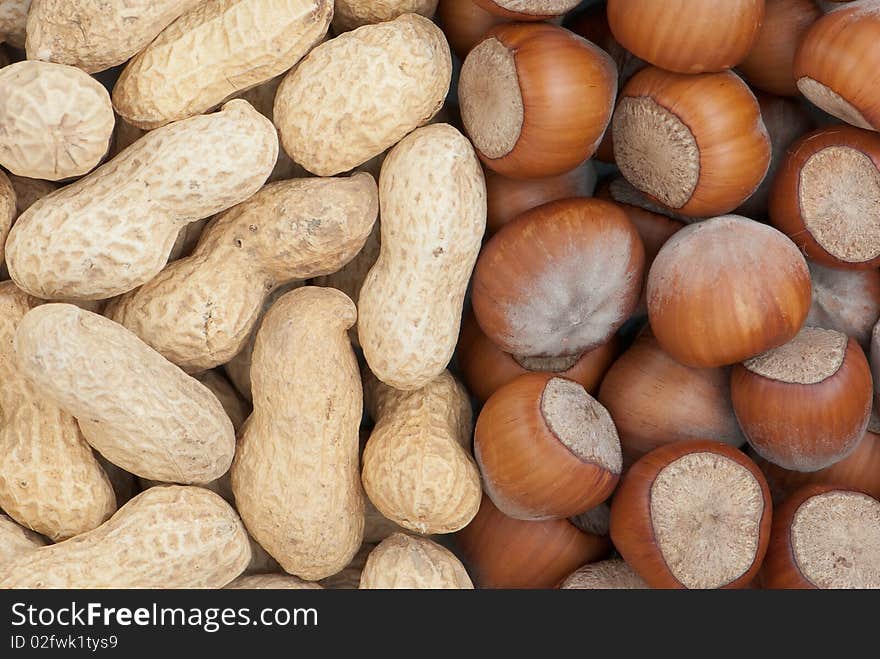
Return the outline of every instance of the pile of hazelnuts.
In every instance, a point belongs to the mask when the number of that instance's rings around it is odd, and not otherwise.
[[[610,0],[585,6],[575,0],[440,0],[438,19],[462,62],[457,92],[462,124],[485,166],[489,210],[487,237],[476,265],[455,361],[466,385],[481,404],[473,446],[486,492],[479,512],[455,540],[478,585],[489,587],[654,588],[880,588],[880,433],[872,417],[875,378],[880,374],[880,0],[823,3],[812,0]]]

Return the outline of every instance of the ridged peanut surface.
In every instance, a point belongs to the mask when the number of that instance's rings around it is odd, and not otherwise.
[[[415,128],[428,122],[443,104],[451,79],[451,55],[446,39],[438,27],[422,16],[408,14],[388,22],[365,26],[339,36],[315,48],[282,82],[275,99],[274,118],[284,148],[291,158],[312,173],[323,176],[335,175],[360,165],[393,145]]]
[[[46,60],[75,66],[89,73],[101,71],[124,62],[147,46],[162,30],[180,15],[201,4],[204,0],[130,0],[111,2],[104,0],[34,0],[28,17],[26,46],[29,59]]]
[[[117,323],[69,304],[47,304],[29,311],[19,324],[15,339],[15,349],[21,371],[37,389],[77,418],[86,440],[110,461],[128,471],[144,478],[175,483],[204,483],[218,478],[230,467],[235,447],[234,429],[217,399],[205,386],[187,375]]]
[[[6,41],[16,48],[23,48],[25,44],[26,24],[29,9],[31,4],[31,0],[3,0],[0,4],[0,41]]]
[[[17,175],[53,181],[83,175],[95,168],[108,151],[115,124],[115,120],[109,94],[98,81],[75,67],[31,60],[16,63],[0,69],[0,164]]]
[[[446,124],[434,124],[415,131],[391,150],[382,167],[380,181],[381,248],[378,260],[368,274],[360,291],[358,331],[360,343],[371,370],[380,380],[397,389],[414,390],[424,386],[442,372],[452,356],[458,336],[463,300],[480,246],[486,223],[486,189],[483,174],[472,146],[456,129]]]
[[[357,28],[366,25],[390,21],[404,14],[411,13],[419,14],[428,18],[433,16],[437,8],[438,0],[336,0],[332,25],[334,30],[339,33]]]
[[[376,424],[364,449],[362,475],[365,491],[378,510],[386,517],[407,529],[423,534],[450,533],[466,526],[478,511],[482,495],[479,470],[469,452],[472,422],[470,402],[462,386],[446,371],[422,388],[411,392],[396,391],[370,377],[365,384],[366,405]]]
[[[254,411],[241,434],[232,473],[233,490],[239,512],[253,537],[290,573],[308,580],[316,580],[338,573],[348,564],[360,546],[364,527],[364,499],[358,472],[359,426],[362,413],[362,389],[356,358],[346,334],[357,316],[354,304],[341,292],[328,288],[304,287],[283,295],[267,313],[258,331],[251,370]]]
[[[323,589],[319,584],[302,580],[292,575],[282,574],[256,574],[239,577],[225,587],[228,589],[244,589],[248,590],[257,589]]]
[[[10,180],[2,170],[0,170],[0,263],[4,258],[4,249],[6,238],[14,220],[18,214],[17,207],[17,196],[14,188]]]
[[[19,525],[6,515],[0,514],[0,566],[26,553],[45,545],[46,541],[36,533]]]
[[[34,203],[17,221],[6,244],[7,262],[12,279],[26,292],[44,299],[96,300],[115,296],[146,283],[164,267],[181,227],[235,205],[258,191],[275,165],[278,137],[272,124],[244,101],[232,100],[218,113],[191,118],[149,133],[119,155],[85,177]]]
[[[382,542],[370,553],[360,578],[360,589],[473,589],[473,584],[464,567],[451,551],[425,538],[421,538],[399,533],[390,536]]]
[[[201,4],[172,24],[128,64],[114,87],[113,100],[117,112],[133,125],[149,129],[201,113],[217,105],[238,92],[265,82],[291,68],[326,34],[333,12],[333,0],[215,0]]]
[[[295,179],[267,185],[254,196],[221,215],[204,233],[194,253],[171,264],[144,286],[121,297],[106,314],[128,328],[171,361],[188,371],[200,371],[225,363],[241,350],[255,324],[267,295],[280,284],[334,272],[353,258],[365,243],[378,213],[377,185],[371,175],[362,172],[351,177]]]
[[[246,567],[250,558],[250,548],[244,527],[233,509],[216,494],[199,487],[165,486],[152,488],[138,495],[118,511],[112,518],[96,529],[61,543],[31,551],[0,567],[0,589],[53,588],[220,588],[235,579]]]
[[[26,379],[18,366],[14,349],[14,337],[21,320],[39,301],[31,298],[7,281],[0,284],[0,507],[18,522],[57,541],[91,530],[107,519],[116,509],[116,499],[111,484],[79,429],[76,419],[62,410]]]

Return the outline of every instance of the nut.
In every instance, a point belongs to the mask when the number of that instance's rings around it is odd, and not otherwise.
[[[127,0],[123,3],[108,3],[103,0],[33,0],[28,17],[26,49],[29,59],[50,61],[75,66],[89,73],[98,72],[123,63],[144,48],[167,26],[181,15],[200,4],[202,0]],[[28,4],[19,0],[14,0],[11,4]]]
[[[199,487],[166,486],[152,488],[138,495],[98,528],[61,543],[30,551],[0,566],[0,589],[51,588],[219,588],[230,582],[244,570],[250,558],[250,550],[244,527],[233,509],[217,495]]]
[[[326,33],[334,10],[331,0],[217,0],[199,4],[168,27],[127,64],[113,89],[113,103],[118,113],[134,126],[150,129],[202,113],[245,89],[264,83],[294,66]]]
[[[246,201],[220,215],[203,234],[194,253],[171,264],[144,286],[121,297],[108,308],[106,315],[130,329],[160,353],[186,371],[197,372],[223,364],[240,351],[251,332],[266,297],[276,287],[292,280],[302,280],[336,271],[356,255],[368,237],[378,211],[377,187],[370,174],[360,173],[348,178],[298,179],[270,184]]]
[[[285,150],[292,159],[316,175],[330,176],[352,169],[394,145],[414,129],[428,122],[443,104],[451,79],[451,57],[446,40],[439,28],[422,16],[407,14],[389,22],[366,26],[339,36],[315,48],[282,82],[275,99],[274,118]]]
[[[145,284],[163,268],[179,230],[186,223],[206,217],[247,199],[261,187],[276,161],[277,137],[271,123],[244,101],[232,100],[219,113],[195,117],[152,132],[90,175],[35,203],[19,218],[6,243],[7,263],[12,278],[26,293],[46,299],[96,300],[111,297]]]
[[[252,368],[254,411],[242,432],[232,471],[232,484],[238,509],[251,534],[288,572],[307,580],[317,580],[337,573],[347,565],[361,544],[364,522],[363,492],[358,476],[358,429],[362,412],[362,389],[356,360],[346,333],[357,317],[352,301],[337,290],[306,286],[283,295],[267,313],[257,333]]]
[[[368,411],[376,423],[363,452],[362,481],[367,494],[381,514],[405,528],[423,534],[455,532],[469,523],[479,508],[481,495],[480,476],[470,452],[472,413],[467,394],[448,372],[444,372],[422,388],[409,392],[398,391],[379,382],[370,374],[365,381],[365,394]]]
[[[361,346],[370,369],[382,382],[401,390],[414,390],[426,385],[445,369],[453,354],[459,330],[463,301],[485,227],[486,199],[484,179],[472,146],[458,131],[446,124],[435,124],[417,130],[403,140],[390,152],[382,166],[379,188],[382,239],[378,260],[368,274],[360,291],[358,333]]]
[[[65,65],[25,60],[0,69],[0,163],[16,175],[40,179],[57,180],[84,175],[98,165],[108,151],[115,121],[109,95],[102,85],[79,69]]]
[[[473,589],[473,585],[463,565],[449,550],[427,539],[397,533],[385,539],[369,554],[360,579],[360,589]]]
[[[77,418],[85,439],[113,463],[136,475],[153,480],[182,483],[204,483],[220,477],[230,466],[235,446],[233,426],[217,399],[208,389],[162,357],[125,328],[103,317],[68,304],[55,303],[37,307],[26,314],[19,324],[15,337],[15,350],[20,371],[40,393]]]
[[[438,0],[337,0],[334,4],[334,12],[332,24],[334,31],[338,34],[366,25],[389,21],[408,13],[418,14],[428,18],[433,16],[437,8]]]
[[[0,507],[16,521],[56,541],[75,536],[95,528],[115,512],[117,503],[111,484],[82,435],[75,419],[49,399],[39,386],[32,384],[18,365],[13,344],[16,331],[26,314],[40,302],[19,291],[10,281],[0,284],[0,451]]]

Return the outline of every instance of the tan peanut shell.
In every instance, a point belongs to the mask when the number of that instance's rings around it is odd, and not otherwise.
[[[127,327],[171,361],[190,372],[198,372],[225,363],[240,351],[254,326],[268,293],[282,283],[334,272],[354,257],[364,244],[378,214],[377,186],[371,175],[359,173],[347,178],[312,178],[283,181],[267,185],[254,196],[218,217],[204,232],[193,254],[169,265],[150,282],[118,299],[107,311],[108,316]]]
[[[473,584],[463,565],[452,552],[428,539],[399,533],[388,537],[371,552],[361,575],[360,589],[473,589]]]
[[[214,0],[200,4],[169,26],[125,67],[113,90],[113,103],[118,113],[134,126],[150,129],[207,111],[239,92],[267,81],[291,68],[326,34],[333,14],[333,0]]]
[[[278,298],[290,291],[305,285],[305,281],[293,281],[279,287],[272,291],[265,300],[248,338],[238,353],[223,366],[223,370],[238,392],[248,401],[252,400],[251,380],[250,375],[253,350],[257,332],[265,314]]]
[[[242,426],[250,413],[250,406],[223,375],[212,370],[193,376],[213,393],[220,403],[230,420],[236,433]],[[200,485],[218,494],[230,503],[234,503],[230,472],[227,471],[217,479]],[[144,488],[164,484],[159,481],[141,479]]]
[[[64,542],[27,553],[0,567],[0,589],[21,588],[220,588],[235,579],[245,568],[250,558],[250,550],[245,529],[232,507],[215,494],[199,487],[165,486],[150,489],[135,497],[100,527]]]
[[[16,217],[25,211],[38,200],[53,192],[58,188],[58,184],[49,181],[17,176],[11,173],[8,178],[15,193],[15,215]],[[3,186],[1,177],[0,176],[0,190]],[[0,194],[0,199],[4,198],[1,192]],[[3,201],[0,201],[0,206],[2,206]]]
[[[380,179],[381,248],[378,259],[368,274],[360,291],[358,328],[359,340],[370,369],[380,380],[397,389],[414,390],[424,386],[444,370],[452,357],[458,336],[464,296],[479,250],[486,223],[486,188],[482,170],[470,142],[449,124],[435,124],[418,129],[393,148],[383,164]]]
[[[336,34],[366,25],[389,21],[408,13],[416,13],[428,18],[432,18],[437,8],[438,0],[336,0],[332,25]]]
[[[99,453],[95,452],[95,456],[109,479],[116,496],[116,508],[120,507],[126,503],[137,494],[142,491],[138,477],[110,462]]]
[[[130,0],[109,2],[105,0],[33,0],[27,24],[27,54],[29,59],[44,60],[75,66],[89,73],[95,73],[123,63],[144,48],[167,26],[184,13],[201,4],[204,0]]]
[[[362,390],[356,357],[348,340],[347,329],[355,322],[356,308],[342,292],[321,287],[303,287],[281,296],[265,316],[257,334],[252,367],[254,410],[241,434],[232,473],[233,489],[238,510],[253,537],[291,574],[314,581],[340,572],[350,561],[361,544],[364,522],[363,492],[358,473],[359,426],[362,413]]]
[[[21,48],[25,47],[26,24],[29,9],[32,3],[31,0],[3,0],[0,3],[0,41],[5,41],[16,48]]]
[[[76,420],[44,395],[40,388],[30,383],[19,368],[14,349],[15,333],[25,315],[39,302],[16,288],[12,282],[0,282],[0,507],[19,523],[57,541],[91,530],[106,520],[116,509],[116,499],[111,483],[81,433]]]
[[[341,35],[315,48],[281,83],[275,99],[274,121],[279,130],[284,149],[292,159],[316,175],[329,176],[350,170],[389,148],[414,129],[428,122],[443,104],[451,79],[451,55],[443,32],[427,18],[413,14],[407,14],[392,21],[363,27]]]
[[[0,263],[4,258],[4,247],[6,239],[13,222],[17,216],[17,197],[16,192],[10,180],[2,170],[0,170]]]
[[[225,587],[227,589],[243,589],[247,590],[260,589],[323,589],[318,583],[305,581],[293,575],[281,574],[254,574],[239,577]]]
[[[312,282],[316,285],[334,288],[343,292],[357,305],[359,301],[360,291],[367,274],[378,258],[380,247],[381,222],[377,219],[369,236],[360,251],[350,262],[334,273],[315,278]],[[357,324],[348,332],[353,345],[360,347],[357,330]]]
[[[12,560],[26,553],[45,545],[46,541],[38,534],[18,524],[6,515],[0,514],[0,567]]]
[[[421,534],[450,533],[461,529],[471,521],[479,509],[482,494],[479,471],[467,448],[471,437],[471,409],[466,390],[446,371],[418,391],[400,392],[368,376],[365,385],[365,399],[368,410],[376,423],[363,452],[362,481],[369,499],[384,516],[407,529]]]
[[[114,128],[115,119],[108,92],[99,82],[79,69],[61,64],[29,60],[9,65],[0,70],[0,164],[16,175],[54,181],[83,175],[95,168],[107,153]]]
[[[15,349],[20,370],[38,390],[78,419],[86,440],[106,458],[129,472],[148,479],[179,483],[204,483],[220,477],[230,467],[235,447],[235,438],[232,424],[215,396],[203,385],[166,360],[122,326],[106,318],[71,305],[54,303],[36,307],[21,320],[15,338]]]
[[[7,263],[12,279],[26,292],[44,299],[96,300],[112,297],[146,283],[164,267],[181,226],[214,214],[247,199],[261,187],[275,163],[278,137],[271,123],[243,100],[232,100],[218,113],[195,117],[151,132],[112,160],[81,179],[36,202],[19,217],[6,243]]]

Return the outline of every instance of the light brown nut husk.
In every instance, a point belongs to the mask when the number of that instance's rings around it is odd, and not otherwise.
[[[7,261],[12,279],[26,292],[44,299],[92,300],[110,298],[146,283],[164,267],[179,231],[185,224],[207,217],[247,199],[263,185],[276,161],[277,135],[271,123],[242,99],[227,102],[221,112],[192,118],[151,132],[121,154],[83,178],[36,202],[19,217],[6,243]]]
[[[245,401],[229,381],[219,371],[212,370],[197,374],[195,378],[211,391],[219,401],[230,420],[236,433],[241,428],[251,411],[249,403]],[[234,504],[234,499],[231,484],[231,475],[228,471],[217,479],[200,485],[218,494],[228,502]],[[143,479],[144,488],[164,484],[158,481]]]
[[[414,129],[428,122],[443,104],[451,79],[451,54],[443,33],[429,19],[413,14],[407,14],[389,22],[365,26],[337,37],[315,48],[282,82],[275,100],[274,121],[279,130],[284,149],[292,159],[314,174],[328,176],[347,171],[365,162],[393,145]]]
[[[115,588],[124,589],[220,588],[235,579],[245,568],[251,555],[245,529],[232,507],[215,494],[198,487],[166,486],[152,488],[135,497],[109,520],[96,529],[61,543],[26,553],[0,568],[0,589],[19,588]]]
[[[376,423],[365,448],[363,456],[362,478],[365,490],[371,501],[384,516],[407,529],[421,534],[450,533],[465,527],[478,512],[482,494],[479,471],[469,451],[472,425],[471,407],[465,390],[447,371],[422,388],[411,392],[401,392],[379,382],[370,375],[365,382],[365,397],[368,410]]]
[[[337,34],[366,25],[389,21],[408,13],[414,13],[430,18],[435,14],[439,0],[336,0],[332,25],[334,30]]]
[[[98,165],[108,151],[114,128],[115,119],[108,92],[99,82],[75,67],[52,63],[29,60],[10,65],[0,70],[0,163],[11,172],[21,176],[55,181],[84,175]]]
[[[109,480],[81,433],[76,420],[44,395],[40,388],[32,385],[18,367],[13,344],[15,333],[22,319],[39,301],[28,296],[8,281],[0,284],[0,507],[19,523],[57,541],[94,529],[116,511],[116,498]]]
[[[134,126],[150,129],[205,112],[239,92],[267,81],[291,68],[326,35],[333,12],[333,0],[215,0],[200,4],[169,26],[125,67],[114,88],[113,103],[118,113]]]
[[[464,567],[455,555],[447,549],[427,539],[399,533],[391,536],[382,542],[371,552],[361,575],[360,589],[473,589],[473,584]]]
[[[319,589],[323,589],[318,583],[305,581],[292,575],[282,574],[253,574],[255,575],[240,576],[224,588],[229,589],[243,589],[247,590],[264,589],[292,589],[296,590]]]
[[[459,331],[463,300],[480,246],[486,223],[486,189],[483,174],[472,146],[456,129],[446,124],[436,124],[419,129],[400,142],[390,153],[383,164],[380,179],[381,248],[378,260],[368,274],[360,291],[358,331],[360,343],[371,370],[380,380],[397,389],[414,390],[424,386],[444,370],[453,354]]]
[[[117,300],[106,314],[133,331],[161,354],[187,371],[198,372],[227,362],[243,348],[269,292],[282,284],[336,271],[355,256],[366,241],[378,213],[377,185],[369,174],[360,173],[348,178],[307,178],[269,184],[251,198],[221,215],[205,231],[194,253],[171,264],[147,284]]]
[[[281,297],[267,313],[257,334],[251,373],[255,409],[242,431],[231,477],[237,506],[250,533],[287,572],[308,580],[317,580],[340,572],[350,561],[361,544],[364,522],[364,500],[358,472],[359,426],[362,413],[362,390],[357,362],[346,332],[356,319],[356,310],[349,298],[334,289],[304,286]]]
[[[122,326],[106,318],[71,305],[55,303],[36,307],[21,320],[15,338],[15,351],[21,373],[29,379],[35,388],[77,419],[87,441],[106,458],[126,470],[143,478],[176,483],[205,483],[221,476],[230,466],[235,448],[235,438],[232,424],[215,396],[203,385],[169,362]]]
[[[45,545],[46,541],[38,534],[18,524],[6,515],[0,514],[0,566],[26,553]]]
[[[27,37],[26,46],[28,58],[34,60],[45,60],[75,66],[89,73],[95,73],[123,63],[144,48],[167,26],[184,13],[201,4],[204,0],[126,0],[122,2],[108,2],[104,0],[34,0],[27,19]]]

